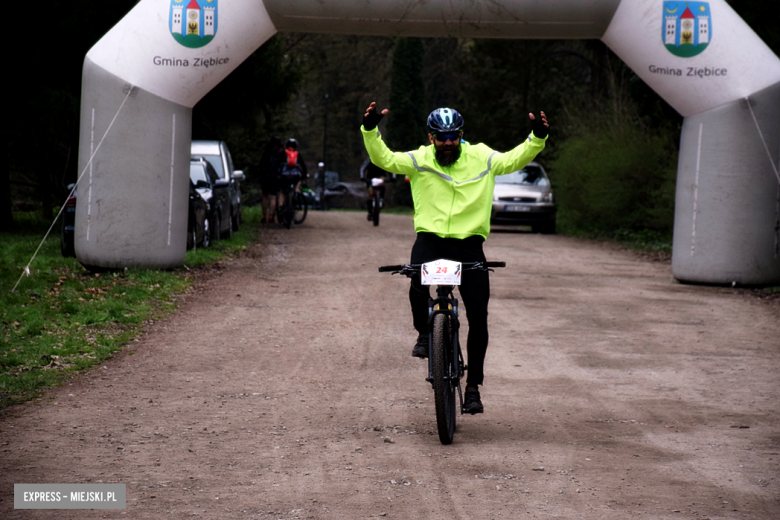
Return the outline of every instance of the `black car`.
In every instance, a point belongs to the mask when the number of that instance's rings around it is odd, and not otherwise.
[[[215,140],[193,140],[191,146],[191,157],[201,157],[211,164],[220,179],[226,180],[226,190],[229,194],[228,203],[224,206],[225,212],[222,216],[223,222],[229,219],[232,223],[231,232],[239,229],[242,212],[242,205],[241,182],[245,181],[245,174],[240,170],[235,170],[227,144],[223,141]]]
[[[75,184],[69,184],[67,189],[72,191],[64,206],[62,214],[61,241],[61,253],[63,257],[75,257],[74,235],[75,231],[75,216],[77,196],[77,189],[74,189]]]
[[[189,206],[188,225],[187,249],[197,249],[198,245],[205,248],[209,247],[211,239],[211,234],[210,223],[208,216],[210,206],[203,198],[196,188],[191,178],[190,180]]]
[[[190,165],[190,179],[198,193],[208,205],[207,214],[212,240],[218,240],[223,236],[231,237],[233,229],[230,212],[230,194],[228,190],[229,182],[221,178],[209,162],[201,157],[192,157]]]

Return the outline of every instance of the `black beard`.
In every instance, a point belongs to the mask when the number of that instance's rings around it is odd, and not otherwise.
[[[450,166],[458,160],[460,156],[460,146],[448,146],[444,145],[436,148],[435,156],[437,161],[441,166],[446,167]]]

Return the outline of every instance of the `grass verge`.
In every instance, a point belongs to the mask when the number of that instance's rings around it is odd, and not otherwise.
[[[646,254],[660,260],[671,260],[672,246],[672,237],[670,233],[664,233],[651,230],[637,230],[619,229],[615,231],[610,231],[587,229],[571,226],[567,226],[565,222],[558,222],[558,233],[581,238],[615,243],[628,249]]]
[[[14,214],[19,229],[11,233],[3,233],[0,242],[0,408],[35,397],[44,389],[60,383],[72,373],[95,365],[109,358],[136,337],[144,325],[169,315],[177,307],[177,299],[192,283],[192,267],[207,266],[242,250],[256,240],[261,208],[244,208],[244,226],[229,239],[213,242],[210,248],[186,252],[185,267],[170,270],[132,269],[110,273],[89,273],[74,258],[63,258],[60,253],[60,242],[56,234],[47,239],[32,263],[29,276],[19,278],[51,223],[38,220],[31,214]],[[18,288],[11,292],[18,280]]]

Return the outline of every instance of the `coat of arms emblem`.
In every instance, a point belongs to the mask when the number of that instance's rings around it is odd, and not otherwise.
[[[664,20],[662,37],[666,48],[674,55],[685,58],[694,56],[704,51],[712,39],[712,23],[709,2],[663,1],[663,20]]]
[[[218,26],[218,0],[171,0],[169,16],[169,26],[171,33],[176,41],[189,48],[198,48],[206,45],[215,37]]]

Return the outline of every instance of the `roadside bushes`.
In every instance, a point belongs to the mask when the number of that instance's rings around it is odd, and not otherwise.
[[[634,127],[623,126],[620,130],[611,128],[579,133],[559,145],[556,156],[550,165],[551,175],[559,208],[558,219],[561,226],[576,232],[614,233],[620,230],[649,230],[671,236],[673,225],[677,150],[669,138]]]

